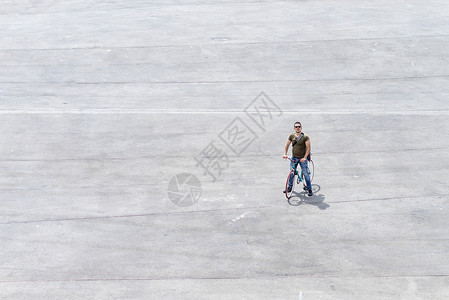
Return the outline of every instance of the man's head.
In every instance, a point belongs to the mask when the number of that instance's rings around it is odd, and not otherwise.
[[[295,122],[294,127],[295,131],[298,133],[300,133],[302,128],[302,126],[300,122]]]

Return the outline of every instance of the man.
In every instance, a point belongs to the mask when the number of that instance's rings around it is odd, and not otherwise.
[[[313,195],[308,166],[308,159],[311,149],[310,142],[310,138],[306,134],[302,133],[302,126],[300,122],[296,122],[294,125],[295,132],[290,135],[285,146],[283,158],[286,159],[289,157],[287,155],[290,144],[292,144],[292,155],[290,164],[290,168],[293,168],[293,163],[298,161],[305,178],[306,183],[306,187],[308,191],[308,197]],[[288,186],[288,192],[290,192],[292,188],[294,176],[290,176]]]

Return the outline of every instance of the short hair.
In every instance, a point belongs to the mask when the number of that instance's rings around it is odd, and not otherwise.
[[[301,122],[298,121],[294,123],[294,125],[299,124],[302,126]]]

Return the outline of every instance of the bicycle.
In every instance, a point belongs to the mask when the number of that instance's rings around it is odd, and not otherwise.
[[[292,197],[295,185],[295,183],[298,184],[303,183],[303,189],[304,191],[308,190],[306,184],[305,180],[304,175],[301,168],[301,172],[300,176],[299,173],[296,169],[299,163],[299,161],[294,162],[291,158],[287,158],[294,163],[287,177],[287,179],[285,189],[285,194],[287,199],[289,199]],[[311,159],[307,161],[311,162],[310,163],[308,169],[311,183],[312,182],[314,175],[314,164],[312,159]],[[290,176],[293,176],[292,186],[290,191],[288,191],[288,187]]]

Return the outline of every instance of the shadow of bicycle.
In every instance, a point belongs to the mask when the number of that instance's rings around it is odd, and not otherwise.
[[[288,198],[288,203],[292,206],[298,206],[302,204],[307,204],[312,205],[317,207],[321,210],[326,210],[330,205],[324,202],[325,198],[325,195],[317,193],[321,190],[320,186],[316,184],[312,184],[312,188],[313,194],[311,197],[307,196],[307,192],[305,191],[297,192],[299,191],[294,191],[292,196],[289,200]]]

